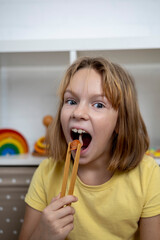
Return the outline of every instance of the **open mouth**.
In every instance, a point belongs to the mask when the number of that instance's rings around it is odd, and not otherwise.
[[[89,145],[92,139],[92,136],[87,132],[81,129],[77,129],[73,128],[75,129],[71,129],[71,136],[72,140],[76,140],[77,139],[81,141],[83,145],[82,148],[83,150],[87,148]]]

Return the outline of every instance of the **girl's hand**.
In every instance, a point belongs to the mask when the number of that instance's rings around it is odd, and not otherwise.
[[[62,198],[61,199],[59,194],[57,197],[53,198],[50,204],[46,207],[42,213],[40,220],[35,232],[33,234],[30,240],[35,239],[37,239],[33,237],[36,235],[36,237],[39,230],[40,236],[39,240],[40,239],[51,240],[64,240],[73,228],[74,215],[75,211],[73,207],[71,206],[67,206],[67,205],[77,201],[78,200],[76,197],[69,195]]]

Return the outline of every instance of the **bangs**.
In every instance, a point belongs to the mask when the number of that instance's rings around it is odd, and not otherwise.
[[[66,89],[68,86],[70,82],[71,78],[69,77],[65,77],[61,82],[60,86],[58,90],[58,94],[60,101],[60,105],[63,103],[64,99],[64,94],[66,90]]]
[[[67,88],[71,80],[74,75],[78,70],[76,69],[76,65],[72,70],[71,66],[66,73],[60,84],[58,91],[58,95],[60,100],[60,105],[63,103],[64,99],[64,95]]]
[[[107,71],[102,72],[104,73],[100,73],[102,76],[102,85],[105,95],[112,106],[115,110],[119,110],[118,109],[122,100],[122,90],[120,85],[120,81],[117,75]]]

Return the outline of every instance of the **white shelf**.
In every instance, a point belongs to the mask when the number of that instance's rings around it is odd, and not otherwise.
[[[30,154],[19,154],[21,155],[5,156],[1,156],[0,159],[0,166],[38,166],[45,157],[39,157],[33,156]]]
[[[21,155],[5,156],[0,156],[0,166],[37,166],[46,158],[44,157],[39,157],[33,156],[30,154],[19,154]],[[160,165],[160,158],[155,158],[156,162]]]
[[[160,48],[160,36],[156,36],[158,37],[124,37],[108,38],[104,38],[82,39],[68,39],[34,40],[1,40],[0,43],[0,53],[15,52],[48,52],[69,51],[102,50],[112,50],[139,49],[155,49]]]
[[[160,165],[160,158],[156,158],[158,159],[155,159],[158,164]]]

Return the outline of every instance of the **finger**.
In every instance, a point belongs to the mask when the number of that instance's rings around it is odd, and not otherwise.
[[[56,201],[56,200],[60,198],[60,192],[57,196],[52,198],[51,203]]]
[[[62,198],[59,198],[54,201],[53,200],[49,206],[48,204],[48,208],[53,211],[55,211],[59,209],[64,207],[66,205],[70,204],[74,202],[77,202],[78,200],[78,198],[72,195],[69,195]]]
[[[67,237],[67,236],[70,232],[71,231],[73,230],[74,226],[73,222],[67,225],[63,228],[63,231],[66,237]]]
[[[74,219],[74,216],[73,215],[69,215],[63,218],[58,220],[57,223],[60,228],[63,228],[68,225],[72,223],[73,223]]]
[[[73,207],[67,206],[65,207],[64,207],[56,211],[56,213],[55,213],[57,218],[60,219],[66,217],[64,216],[73,215],[75,214],[75,211]]]
[[[58,204],[59,209],[67,205],[72,205],[70,204],[78,201],[78,198],[72,195],[68,195],[68,196],[61,198],[57,201],[57,206]]]

